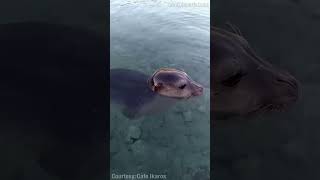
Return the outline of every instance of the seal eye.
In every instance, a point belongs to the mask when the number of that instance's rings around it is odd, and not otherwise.
[[[223,85],[229,87],[233,87],[239,83],[241,79],[245,74],[241,72],[240,72],[236,73],[236,74],[221,82],[222,84]]]
[[[181,89],[184,89],[186,86],[186,84],[184,84],[178,87]]]

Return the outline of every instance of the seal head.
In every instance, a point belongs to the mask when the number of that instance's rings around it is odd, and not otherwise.
[[[161,68],[154,72],[154,73],[148,80],[148,84],[150,89],[160,95],[173,98],[184,99],[189,98],[195,96],[199,96],[203,94],[203,87],[199,84],[194,81],[184,72],[183,71],[171,68]]]
[[[296,102],[299,96],[299,82],[291,74],[272,65],[258,56],[240,32],[234,25],[231,32],[218,28],[212,28],[213,39],[211,41],[211,53],[213,56],[213,72],[211,76],[213,80],[212,96],[213,112],[218,113],[240,115],[259,114],[272,111],[281,111],[286,109],[291,105]]]

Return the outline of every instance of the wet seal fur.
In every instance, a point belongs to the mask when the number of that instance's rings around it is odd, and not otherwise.
[[[171,68],[161,68],[154,72],[154,74],[148,80],[149,87],[155,92],[161,95],[174,98],[178,98],[182,99],[189,98],[193,96],[197,96],[202,95],[203,89],[201,85],[194,81],[183,71]]]
[[[183,71],[171,68],[160,68],[153,73],[151,77],[144,74],[138,71],[118,68],[118,69],[110,69],[110,91],[111,101],[124,105],[123,114],[130,119],[134,119],[143,115],[152,114],[163,111],[179,100],[201,95],[203,90],[203,87],[194,81]]]
[[[230,23],[228,23],[229,31],[220,28],[214,27],[211,28],[211,53],[213,58],[211,61],[213,69],[211,69],[211,76],[213,83],[213,87],[211,88],[212,104],[211,113],[216,116],[222,115],[222,117],[229,116],[244,116],[261,114],[272,111],[283,111],[296,102],[299,96],[299,82],[289,73],[283,70],[277,68],[268,62],[259,57],[251,47],[238,28]]]

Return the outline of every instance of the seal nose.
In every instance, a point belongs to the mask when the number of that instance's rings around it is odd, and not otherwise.
[[[277,77],[276,76],[276,81],[279,83],[283,83],[288,85],[292,88],[294,89],[298,89],[299,87],[298,81],[293,77],[290,74],[286,73],[285,75],[281,75]]]
[[[195,88],[193,93],[191,93],[195,96],[199,96],[203,94],[203,87],[199,85],[195,85]]]
[[[299,96],[300,86],[299,88],[299,83],[294,77],[287,73],[286,74],[278,76],[275,80],[277,84],[281,85],[283,87],[282,90],[283,88],[281,95],[282,93],[282,97],[278,100],[282,100],[290,102],[294,102],[298,100]]]

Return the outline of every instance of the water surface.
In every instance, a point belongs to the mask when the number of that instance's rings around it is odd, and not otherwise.
[[[210,143],[210,121],[209,117],[210,99],[209,89],[210,85],[210,63],[209,58],[210,54],[209,25],[209,0],[189,1],[199,4],[182,4],[177,1],[140,0],[134,1],[112,0],[110,9],[111,33],[111,68],[126,68],[136,70],[150,75],[157,69],[163,67],[170,67],[184,70],[196,81],[205,87],[203,96],[177,103],[174,107],[163,113],[142,117],[136,120],[129,120],[123,115],[118,107],[111,104],[111,174],[153,174],[166,175],[169,180],[208,179],[209,175]]]

